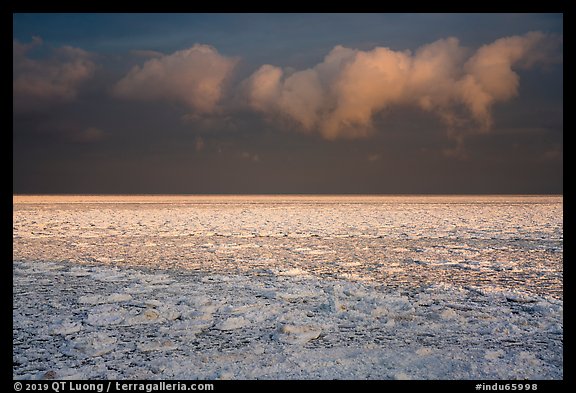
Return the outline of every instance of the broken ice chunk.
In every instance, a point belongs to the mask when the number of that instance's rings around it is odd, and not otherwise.
[[[217,328],[217,329],[226,331],[227,330],[233,330],[242,328],[248,325],[250,322],[249,320],[241,316],[239,317],[232,317],[227,319],[215,327]]]
[[[322,332],[322,329],[318,327],[310,325],[297,325],[285,324],[280,326],[276,333],[274,334],[274,338],[281,342],[292,344],[304,344],[310,341],[319,337]]]
[[[82,324],[79,322],[75,322],[68,320],[63,320],[53,326],[52,329],[52,334],[56,334],[65,335],[76,333],[82,330]]]

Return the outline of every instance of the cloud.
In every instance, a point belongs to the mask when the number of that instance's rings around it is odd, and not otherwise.
[[[450,136],[461,142],[461,133],[454,130],[471,129],[487,132],[493,124],[491,109],[494,104],[510,100],[518,94],[519,76],[513,68],[528,68],[558,60],[559,38],[539,32],[531,32],[521,36],[505,37],[483,46],[474,52],[460,46],[458,39],[453,37],[439,40],[418,49],[413,53],[409,51],[397,51],[381,47],[366,51],[337,46],[320,63],[309,69],[293,72],[271,65],[263,65],[243,83],[247,103],[250,108],[271,117],[288,119],[304,132],[316,132],[326,139],[367,137],[374,132],[373,121],[376,115],[401,106],[412,106],[434,114],[446,125]]]
[[[50,50],[50,57],[37,59],[29,57],[29,52],[43,45],[42,39],[34,36],[31,43],[21,43],[17,40],[13,40],[13,88],[14,110],[18,112],[32,110],[57,103],[72,101],[77,97],[80,86],[94,75],[96,67],[91,54],[79,48],[65,46]]]
[[[32,41],[29,43],[22,43],[16,40],[13,40],[13,55],[14,61],[19,60],[26,55],[27,52],[34,48],[43,44],[43,39],[38,36],[32,36]]]
[[[558,43],[554,37],[547,36],[540,32],[530,32],[523,36],[517,36],[502,38],[488,45],[482,46],[465,64],[466,75],[458,82],[461,97],[473,116],[480,123],[482,130],[488,130],[492,124],[492,120],[490,112],[491,107],[494,103],[507,101],[518,94],[519,76],[512,70],[513,66],[529,68],[539,63],[544,63],[554,59],[554,55],[551,51]]]
[[[195,114],[206,114],[214,112],[223,94],[223,84],[237,63],[237,59],[223,56],[211,46],[197,44],[190,48],[175,52],[169,55],[164,55],[148,60],[141,66],[136,66],[122,79],[115,86],[113,91],[116,96],[128,99],[153,101],[158,100],[167,100],[183,104]]]

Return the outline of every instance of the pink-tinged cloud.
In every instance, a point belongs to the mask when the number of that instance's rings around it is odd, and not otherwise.
[[[495,103],[508,101],[518,94],[519,77],[514,68],[532,66],[558,60],[559,38],[538,32],[531,32],[524,35],[502,38],[473,52],[460,46],[456,38],[443,39],[421,47],[413,53],[380,47],[365,51],[336,46],[317,66],[301,71],[289,72],[272,65],[263,65],[243,83],[248,104],[253,109],[271,116],[289,119],[305,132],[318,132],[326,139],[366,137],[374,133],[373,120],[375,115],[400,106],[413,106],[436,115],[450,130],[449,134],[457,139],[462,138],[454,129],[463,128],[488,131],[492,124],[491,108]]]
[[[237,63],[237,59],[223,56],[211,46],[197,44],[190,48],[175,52],[169,55],[164,55],[148,60],[141,66],[136,66],[122,79],[115,86],[113,91],[116,96],[128,99],[156,101],[160,100],[176,102],[186,105],[193,113],[206,114],[214,111],[223,94],[223,87],[226,79],[230,74]]]
[[[18,112],[34,110],[40,107],[73,100],[77,97],[80,86],[94,75],[96,67],[91,54],[81,49],[69,46],[53,49],[49,57],[42,59],[33,59],[28,56],[29,52],[39,46],[43,45],[42,39],[34,36],[32,42],[25,44],[13,40],[13,88],[14,110]]]
[[[522,67],[526,68],[553,60],[555,56],[550,51],[558,45],[557,40],[540,32],[531,32],[521,36],[514,36],[499,39],[492,43],[481,47],[476,52],[464,65],[466,76],[460,80],[461,94],[462,99],[480,125],[482,130],[486,131],[492,126],[492,120],[490,110],[494,103],[507,101],[518,94],[519,80],[518,74],[513,71],[512,67]]]

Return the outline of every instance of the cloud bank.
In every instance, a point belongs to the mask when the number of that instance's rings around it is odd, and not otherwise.
[[[321,62],[307,69],[293,70],[269,64],[263,65],[242,81],[233,85],[231,76],[239,62],[239,58],[224,56],[211,46],[200,44],[169,54],[151,51],[132,51],[133,55],[147,58],[141,66],[136,66],[114,85],[112,91],[116,97],[132,100],[175,102],[186,107],[186,119],[198,119],[231,114],[239,110],[223,97],[241,97],[243,108],[263,114],[267,118],[290,122],[295,129],[311,134],[316,133],[327,140],[368,137],[375,132],[375,118],[401,107],[412,107],[433,114],[445,125],[449,135],[458,139],[466,132],[488,132],[493,124],[492,109],[495,104],[506,102],[518,95],[520,78],[516,70],[561,61],[561,37],[537,32],[501,38],[474,50],[463,47],[455,37],[438,40],[412,51],[377,47],[371,50],[361,50],[339,46],[334,47]],[[31,43],[24,44],[14,41],[14,77],[13,81],[15,108],[46,102],[70,101],[76,97],[81,84],[92,76],[96,67],[89,53],[77,48],[67,46],[53,50],[50,59],[38,60],[28,56],[30,51],[43,44],[41,39],[35,37]]]
[[[223,56],[212,46],[196,44],[191,48],[175,52],[169,55],[156,54],[157,56],[147,61],[141,66],[136,66],[122,79],[115,86],[113,91],[116,96],[128,99],[143,100],[166,100],[183,104],[193,113],[200,114],[206,114],[214,112],[222,96],[224,83],[237,63],[237,59]]]
[[[376,114],[401,106],[411,106],[436,114],[449,129],[463,127],[487,132],[493,124],[491,109],[494,104],[507,101],[518,94],[519,76],[512,68],[519,67],[527,68],[557,60],[560,38],[537,32],[531,32],[524,35],[501,38],[472,52],[460,46],[457,38],[442,39],[417,49],[414,53],[381,47],[366,51],[337,46],[318,64],[311,68],[291,73],[274,65],[263,65],[244,82],[246,101],[252,109],[273,117],[289,118],[307,133],[319,132],[326,139],[366,137],[374,132],[373,121]]]
[[[17,40],[13,40],[13,90],[14,110],[18,112],[32,110],[56,103],[73,101],[77,96],[80,86],[94,75],[96,67],[91,54],[81,49],[69,46],[65,46],[50,50],[50,56],[44,59],[36,59],[29,56],[30,52],[44,45],[42,39],[34,36],[31,43],[21,43]]]

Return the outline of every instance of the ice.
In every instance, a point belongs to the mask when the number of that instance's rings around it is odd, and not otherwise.
[[[394,379],[563,379],[563,238],[561,197],[289,197],[153,197],[84,197],[75,203],[29,197],[15,200],[13,254],[13,377],[17,379]]]
[[[484,358],[488,360],[495,360],[500,358],[505,355],[505,352],[503,350],[499,349],[500,350],[492,350],[486,351]]]
[[[115,305],[111,305],[107,304],[105,305],[93,307],[89,312],[85,322],[94,326],[99,326],[116,325],[122,323],[126,317],[127,313],[124,309]]]
[[[81,296],[78,300],[80,303],[93,304],[114,303],[119,302],[124,302],[132,299],[132,295],[128,294],[115,293],[107,296],[95,295],[87,295]]]
[[[399,372],[395,374],[394,375],[394,379],[397,380],[410,380],[412,379],[409,375],[404,372]]]
[[[71,334],[76,333],[82,330],[82,325],[80,322],[76,322],[69,320],[63,320],[54,325],[52,329],[52,333],[55,334],[67,335]]]
[[[297,344],[303,345],[309,341],[315,339],[319,337],[322,331],[321,328],[315,326],[307,325],[298,326],[294,325],[288,325],[286,324],[279,327],[279,328],[274,336],[276,339],[284,343]]]
[[[162,319],[160,317],[160,313],[156,310],[152,308],[147,308],[139,313],[139,314],[128,318],[124,321],[124,325],[129,326],[145,324],[153,324],[162,322]]]
[[[85,356],[92,357],[96,357],[104,355],[111,352],[116,348],[117,338],[102,332],[96,332],[75,339],[68,343],[64,348],[62,352],[69,356],[77,356],[81,357]]]
[[[145,352],[159,351],[163,352],[168,351],[172,351],[178,348],[174,343],[169,340],[164,340],[160,341],[156,341],[143,343],[139,343],[137,346],[138,350]]]
[[[419,356],[425,357],[431,355],[434,351],[434,349],[426,347],[425,347],[418,349],[415,353]]]
[[[282,276],[309,276],[308,272],[302,269],[298,268],[293,268],[291,269],[278,271],[277,275]]]
[[[215,326],[216,329],[227,331],[227,330],[231,330],[240,329],[245,327],[250,324],[250,321],[245,318],[241,316],[239,317],[231,317],[227,319],[221,323]]]
[[[180,320],[171,325],[170,328],[164,329],[166,331],[170,334],[177,335],[194,335],[203,331],[210,328],[213,324],[213,320],[210,314],[202,314],[195,316],[191,316],[183,320]]]
[[[125,274],[117,269],[114,269],[108,272],[97,272],[91,275],[92,278],[99,281],[110,282],[118,282],[127,281]]]

